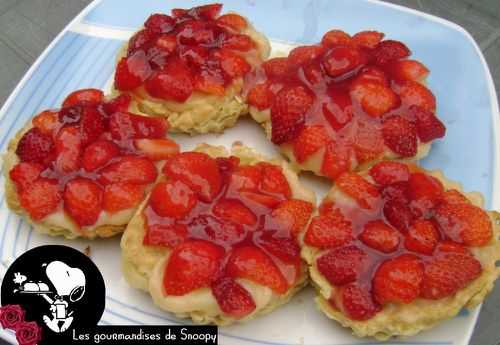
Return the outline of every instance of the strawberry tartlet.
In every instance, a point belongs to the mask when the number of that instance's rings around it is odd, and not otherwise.
[[[266,159],[243,145],[234,145],[230,154],[224,148],[203,144],[191,152],[183,152],[166,161],[162,176],[127,227],[121,242],[124,273],[131,286],[148,291],[157,305],[181,318],[191,318],[195,323],[224,325],[237,321],[245,321],[273,310],[286,302],[307,283],[307,267],[300,257],[300,248],[296,237],[308,223],[315,204],[315,194],[301,186],[295,173],[284,161]]]
[[[384,34],[376,31],[364,31],[351,36],[341,30],[331,30],[324,35],[320,44],[296,47],[285,57],[272,58],[246,76],[244,92],[252,117],[265,128],[268,137],[298,167],[332,179],[337,178],[342,172],[355,170],[381,159],[399,159],[418,160],[428,153],[432,141],[445,135],[445,127],[436,115],[436,101],[432,92],[425,86],[424,81],[429,71],[421,62],[409,59],[410,51],[404,43],[393,40],[383,40]]]
[[[143,28],[134,35],[120,54],[116,70],[114,86],[118,92],[130,94],[139,110],[148,114],[167,117],[172,131],[194,134],[212,132],[219,132],[234,125],[239,116],[248,113],[248,108],[241,96],[244,76],[269,57],[270,47],[268,40],[254,29],[247,19],[235,13],[220,15],[222,4],[210,4],[187,9],[173,9],[170,16],[165,14],[153,14],[146,21]]]
[[[8,206],[16,212],[27,217],[38,231],[52,235],[62,235],[68,238],[83,237],[87,238],[108,237],[123,231],[157,177],[159,167],[163,160],[179,152],[179,145],[165,137],[168,127],[166,119],[141,116],[128,112],[130,100],[129,95],[121,95],[112,99],[105,99],[101,90],[94,89],[82,89],[68,95],[60,109],[43,111],[34,117],[16,136],[9,144],[4,160],[4,169],[6,181],[6,198]]]
[[[302,236],[302,255],[309,265],[310,276],[318,292],[316,300],[321,310],[329,317],[352,329],[356,336],[369,336],[384,340],[394,336],[411,336],[454,316],[464,307],[470,308],[482,302],[491,289],[500,272],[495,263],[500,259],[499,228],[496,222],[500,215],[482,210],[482,196],[478,193],[463,193],[459,185],[445,178],[441,173],[423,170],[412,164],[390,161],[383,161],[360,173],[346,172],[340,175]]]

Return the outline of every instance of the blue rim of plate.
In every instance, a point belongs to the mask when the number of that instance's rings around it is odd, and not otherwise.
[[[491,208],[500,209],[500,150],[500,138],[498,137],[500,125],[500,113],[494,83],[486,61],[479,47],[472,37],[464,28],[450,21],[425,13],[405,7],[376,0],[360,0],[370,3],[391,8],[418,16],[456,30],[464,36],[475,49],[483,68],[489,93],[495,150],[494,154],[492,187],[491,196]],[[94,0],[77,15],[55,38],[46,48],[24,75],[0,110],[0,127],[7,111],[23,87],[30,79],[41,63],[58,43],[62,40],[66,33],[81,33],[93,37],[93,27],[99,27],[98,23],[88,23],[83,19],[104,0]],[[162,315],[149,312],[123,303],[108,295],[107,302],[115,303],[148,316],[174,324],[179,324],[179,320]],[[220,332],[222,336],[250,343],[270,345],[288,345],[281,342],[274,342],[237,336]],[[126,40],[130,32],[124,32],[122,28],[112,28],[106,25],[106,29],[110,34],[108,38]],[[396,341],[388,344],[442,345],[451,344],[450,342],[414,342]],[[0,330],[0,337],[11,343],[15,343],[15,336],[12,331]],[[142,322],[135,320],[107,308],[105,312],[133,323],[142,324]],[[16,258],[16,250],[22,221],[18,221],[12,254]],[[28,251],[33,231],[30,229],[26,239],[24,250]],[[4,250],[5,238],[5,230],[0,241],[0,260]],[[480,311],[480,307],[472,312],[473,322],[475,324]],[[378,342],[364,342],[360,341],[347,344],[345,345],[364,344],[374,344]],[[465,344],[469,342],[474,327],[470,327]],[[108,321],[101,320],[101,324],[113,324]],[[3,147],[6,138],[0,138]],[[104,81],[100,81],[97,83],[104,87]],[[1,265],[6,268],[6,263],[2,261]],[[105,37],[102,32],[97,36]],[[0,202],[5,204],[5,198]]]

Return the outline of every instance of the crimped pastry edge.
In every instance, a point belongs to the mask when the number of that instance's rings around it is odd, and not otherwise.
[[[154,302],[162,309],[172,312],[178,318],[191,318],[196,324],[214,324],[222,326],[237,322],[245,322],[261,315],[266,314],[289,301],[291,297],[303,288],[308,282],[307,268],[304,262],[301,268],[301,276],[297,284],[284,295],[272,293],[272,300],[262,308],[239,320],[224,314],[218,310],[218,312],[205,313],[201,310],[193,310],[185,312],[176,312],[168,309],[161,300],[160,293],[152,293],[155,289],[159,292],[158,279],[155,284],[154,277],[161,273],[171,250],[167,248],[147,246],[142,245],[142,241],[145,234],[145,226],[142,211],[147,202],[147,198],[137,211],[123,235],[121,243],[123,272],[126,280],[131,286],[145,291],[151,294]],[[285,175],[292,189],[292,197],[308,201],[315,205],[315,194],[299,184],[298,177],[285,161],[278,159],[268,159],[249,148],[235,143],[229,153],[223,146],[213,146],[206,144],[200,144],[193,151],[206,153],[213,157],[226,157],[230,155],[238,156],[242,164],[252,164],[262,161],[282,166]],[[239,282],[246,286],[255,284],[245,279],[238,279]],[[271,291],[268,287],[264,288]]]
[[[373,337],[379,340],[386,340],[397,336],[406,337],[414,335],[422,331],[436,326],[441,322],[457,315],[463,307],[471,309],[481,303],[493,288],[495,281],[500,274],[500,268],[496,268],[496,263],[500,258],[500,244],[499,240],[500,234],[500,213],[491,210],[488,214],[493,224],[493,236],[491,242],[487,246],[481,247],[469,248],[474,255],[481,263],[483,267],[483,273],[468,285],[452,296],[437,300],[431,300],[419,298],[410,304],[389,304],[372,318],[364,321],[351,320],[339,311],[334,309],[328,301],[332,287],[328,281],[321,275],[316,266],[316,258],[321,255],[321,251],[303,244],[303,238],[305,231],[301,234],[302,256],[308,264],[311,282],[316,291],[315,300],[319,309],[329,318],[338,321],[343,327],[350,328],[356,337]],[[463,193],[474,205],[481,207],[483,203],[482,195],[477,192],[464,193],[460,184],[446,178],[441,171],[425,171],[440,180],[447,189],[456,189]]]

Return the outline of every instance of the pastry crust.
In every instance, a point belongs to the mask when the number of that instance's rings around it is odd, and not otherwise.
[[[301,268],[301,275],[296,285],[283,295],[276,294],[270,288],[257,284],[245,279],[236,280],[250,292],[256,304],[256,309],[250,314],[239,320],[222,313],[209,288],[198,289],[182,296],[165,296],[163,289],[163,281],[162,276],[171,251],[169,248],[148,246],[142,245],[145,232],[145,226],[142,211],[148,201],[144,201],[129,224],[122,237],[121,245],[122,251],[122,265],[125,278],[130,285],[136,288],[144,290],[150,293],[155,303],[161,308],[173,313],[180,318],[191,318],[195,323],[206,324],[226,325],[238,321],[243,322],[272,311],[279,306],[288,302],[292,296],[307,284],[307,269],[304,263]],[[300,185],[296,174],[284,160],[268,160],[251,149],[240,145],[234,145],[230,153],[223,147],[219,147],[201,144],[194,151],[203,152],[213,157],[225,157],[233,155],[239,158],[242,164],[252,164],[262,161],[281,166],[291,188],[293,198],[305,200],[315,205],[315,194]]]
[[[364,321],[352,320],[331,306],[328,300],[334,287],[321,275],[316,266],[316,260],[323,251],[307,246],[303,246],[301,254],[308,264],[310,276],[317,293],[315,300],[320,310],[330,318],[339,322],[344,327],[352,328],[353,334],[359,337],[373,337],[379,340],[386,340],[394,336],[412,336],[458,314],[463,307],[472,308],[481,303],[493,288],[495,281],[500,274],[500,269],[496,267],[496,263],[500,258],[500,244],[498,240],[500,233],[500,213],[494,212],[488,212],[493,225],[493,234],[492,239],[488,245],[482,247],[468,248],[481,263],[483,270],[480,276],[455,294],[438,300],[432,300],[419,298],[409,304],[388,304],[372,318]],[[446,189],[456,189],[462,192],[462,188],[459,183],[449,180],[439,171],[427,171],[425,172],[439,179]],[[463,193],[471,203],[479,207],[483,207],[483,199],[480,193],[479,192]],[[334,190],[333,188],[325,198],[333,198]]]
[[[131,95],[133,100],[131,105],[136,111],[151,115],[167,117],[170,124],[170,131],[176,133],[187,133],[193,135],[207,133],[220,133],[226,128],[234,126],[239,117],[248,113],[248,106],[241,95],[243,88],[243,78],[236,79],[227,87],[223,96],[212,95],[195,91],[186,101],[182,103],[155,98],[147,93],[143,86],[127,93]],[[269,58],[271,48],[268,39],[261,33],[256,30],[247,19],[248,27],[240,33],[248,35],[257,45],[257,49],[260,54],[260,59],[253,58],[249,63],[254,67]],[[126,55],[128,43],[119,52],[117,62]],[[122,91],[113,89],[113,93],[118,93]]]

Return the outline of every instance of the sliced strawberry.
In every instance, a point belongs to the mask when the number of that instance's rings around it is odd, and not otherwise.
[[[81,142],[82,146],[86,146],[88,144],[93,142],[98,139],[105,130],[105,125],[104,120],[101,114],[96,107],[92,106],[86,106],[83,110],[81,115],[80,124],[80,128]]]
[[[326,47],[332,47],[338,45],[342,45],[347,46],[351,44],[352,43],[352,39],[350,35],[345,32],[341,30],[330,30],[323,35],[321,42],[322,45]]]
[[[410,55],[411,53],[407,46],[403,43],[399,41],[391,40],[386,40],[379,43],[375,48],[372,55],[376,64],[383,65],[390,61],[404,58]]]
[[[446,128],[442,122],[436,117],[434,113],[423,108],[416,106],[411,106],[410,109],[411,114],[416,118],[416,124],[417,132],[419,139],[423,142],[429,142],[435,139],[444,137],[446,132]]]
[[[282,144],[295,138],[303,127],[305,119],[305,114],[309,109],[313,102],[313,98],[307,90],[302,86],[294,86],[290,87],[285,87],[276,94],[275,101],[271,109],[272,133],[272,141],[276,144]]]
[[[241,278],[248,279],[254,282],[268,287],[279,294],[284,294],[288,289],[288,284],[285,278],[271,258],[258,248],[254,246],[245,246],[241,247],[235,248],[228,260],[226,267],[226,271],[229,276],[233,278]]]
[[[383,154],[384,150],[384,141],[380,126],[372,122],[359,120],[358,119],[356,131],[354,135],[353,142],[355,152],[358,163],[362,163],[375,160]]]
[[[107,101],[102,104],[104,112],[109,116],[114,113],[117,112],[125,112],[128,110],[130,103],[132,99],[130,95],[126,94],[120,94],[120,95],[108,101]]]
[[[468,203],[454,204],[443,203],[437,207],[435,217],[438,224],[441,229],[448,238],[456,242],[464,244],[468,246],[482,246],[486,245],[491,241],[493,234],[492,227],[492,223],[488,215],[485,211],[478,207]]]
[[[170,181],[157,183],[151,193],[149,202],[154,211],[159,215],[165,217],[170,217],[180,219],[188,215],[197,203],[196,195],[188,186],[180,181],[168,180]]]
[[[154,164],[149,160],[145,158],[134,156],[122,156],[112,163],[103,168],[100,172],[99,182],[105,185],[107,184],[119,182],[127,182],[139,184],[146,184],[153,183],[156,179],[158,173]]]
[[[401,303],[408,304],[415,300],[420,294],[422,281],[424,276],[424,265],[417,257],[410,255],[402,255],[383,262],[378,268],[373,279],[373,291],[376,301],[381,304],[392,303]]]
[[[425,265],[425,271],[421,291],[421,297],[435,300],[450,296],[454,294],[479,276],[482,271],[481,263],[465,248],[453,243],[453,250],[446,245],[448,248],[442,248],[445,246],[438,245],[436,252],[430,262]],[[458,247],[459,250],[454,249]]]
[[[273,209],[279,204],[283,201],[283,198],[260,193],[259,192],[245,191],[240,192],[242,198],[246,203],[255,204],[259,206],[263,206],[269,209]]]
[[[276,165],[262,162],[257,164],[262,170],[262,179],[260,185],[260,191],[284,197],[288,199],[291,195],[291,190],[288,181],[284,175],[281,167]]]
[[[69,173],[78,170],[80,167],[82,144],[81,134],[78,127],[69,126],[63,128],[59,131],[55,141],[55,145],[57,156],[55,164],[56,170],[62,173]]]
[[[288,58],[286,57],[278,57],[276,58],[272,58],[262,63],[262,66],[268,78],[279,78],[283,77],[287,74],[288,68]]]
[[[346,46],[338,46],[332,48],[323,58],[323,66],[327,74],[333,77],[337,77],[353,70],[358,67],[362,64],[362,57],[358,49],[354,47]]]
[[[327,102],[323,103],[322,109],[324,117],[330,124],[333,129],[337,131],[341,129],[348,124],[351,120],[353,116],[353,109],[352,104],[351,97],[348,92],[338,89],[333,89],[328,92],[330,98]]]
[[[68,213],[76,222],[80,226],[88,226],[93,225],[97,221],[102,208],[103,191],[101,187],[91,180],[86,178],[76,177],[67,183],[64,190],[64,208]]]
[[[208,287],[216,278],[219,272],[222,259],[225,251],[220,247],[207,241],[197,240],[191,240],[183,243],[174,248],[170,256],[164,272],[163,283],[165,290],[168,295],[181,296],[199,288]]]
[[[56,210],[61,200],[61,194],[59,190],[59,186],[57,180],[42,178],[38,178],[37,180],[30,184],[29,188],[23,189],[17,193],[18,194],[21,206],[26,210],[33,219],[37,221],[42,219]]]
[[[133,53],[137,51],[145,48],[147,44],[148,43],[153,39],[155,35],[150,32],[149,31],[144,29],[145,30],[141,30],[135,34],[131,37],[128,43],[128,50],[127,52],[128,56],[132,55]]]
[[[408,187],[408,194],[411,200],[410,206],[414,214],[418,216],[423,215],[427,215],[428,212],[438,204],[444,190],[442,183],[435,177],[422,173],[414,173],[410,175]]]
[[[164,34],[162,35],[161,35],[157,38],[155,43],[155,47],[159,48],[162,52],[164,52],[168,55],[172,54],[176,49],[177,47],[177,40],[175,35],[173,34]]]
[[[103,209],[108,212],[113,213],[123,210],[129,209],[137,206],[143,199],[146,185],[137,184],[122,182],[110,184],[105,187],[103,199]]]
[[[195,18],[201,18],[207,20],[212,20],[216,18],[219,14],[222,8],[222,4],[215,3],[213,4],[203,5],[194,7],[187,11],[187,14]]]
[[[81,104],[92,105],[96,105],[103,101],[104,95],[102,91],[97,89],[90,88],[88,89],[81,89],[73,92],[68,95],[63,102],[62,105],[63,108]]]
[[[199,73],[196,73],[193,78],[194,83],[193,86],[195,90],[207,93],[216,95],[223,96],[225,92],[225,82],[224,77],[222,71],[218,68],[210,68],[210,66],[205,66],[205,65],[200,68]]]
[[[154,34],[158,34],[170,32],[174,28],[175,22],[173,18],[164,14],[157,13],[150,15],[144,24],[144,27],[150,32]]]
[[[213,61],[207,61],[209,57],[209,49],[201,46],[184,46],[180,45],[179,48],[179,56],[184,63],[189,67],[201,68],[206,65],[213,70],[217,69],[218,70],[220,69],[218,65],[211,62]],[[174,62],[176,61],[174,58]]]
[[[370,319],[378,312],[381,310],[380,306],[374,301],[368,287],[363,286],[356,283],[351,283],[341,289],[342,307],[345,314],[351,319],[361,321]]]
[[[309,46],[300,46],[295,48],[291,50],[288,56],[288,62],[289,66],[293,66],[296,67],[301,66],[315,59],[321,55],[324,51],[324,47],[317,45],[311,45]]]
[[[116,157],[119,153],[119,149],[113,142],[109,141],[98,141],[86,147],[83,153],[82,160],[82,167],[87,171],[93,171],[103,166],[109,162],[112,158]]]
[[[366,66],[361,69],[359,74],[357,75],[355,80],[358,82],[373,82],[381,84],[385,86],[390,86],[389,83],[388,79],[384,71],[381,69],[375,66],[369,65],[371,66]]]
[[[228,314],[237,319],[244,317],[251,313],[256,309],[256,305],[250,293],[233,279],[229,277],[222,277],[214,282],[211,286],[213,294],[219,306],[224,313]]]
[[[212,241],[224,247],[227,247],[242,241],[247,233],[243,226],[243,225],[214,217],[210,215],[203,214],[195,217],[188,225],[188,229],[189,233],[196,237],[208,238]]]
[[[191,95],[193,91],[193,81],[191,73],[187,66],[179,58],[169,60],[165,67],[160,71],[155,71],[151,77],[147,79],[144,85],[147,92],[152,96],[157,98],[179,102],[185,102]]]
[[[400,237],[399,232],[380,219],[375,221],[371,221],[365,224],[363,232],[360,234],[359,238],[363,243],[372,248],[385,253],[389,253],[393,252],[398,248],[400,241]]]
[[[258,245],[262,247],[268,254],[277,258],[285,263],[290,264],[295,264],[300,265],[300,247],[295,239],[284,237],[285,238],[275,237],[271,235],[267,235],[271,232],[265,232],[263,236],[259,237],[257,241]]]
[[[400,105],[400,101],[398,95],[392,91],[392,89],[380,83],[367,81],[357,81],[351,87],[351,95],[360,103],[363,110],[369,115],[375,117],[379,117],[391,110],[396,108]]]
[[[341,175],[337,178],[336,183],[340,190],[345,193],[356,201],[359,206],[366,209],[375,209],[378,205],[380,201],[380,195],[378,189],[372,184],[367,181],[362,177],[355,173],[346,172]]]
[[[441,201],[448,204],[470,204],[470,202],[462,193],[455,189],[451,189],[446,191],[442,194]]]
[[[430,71],[421,63],[415,60],[396,60],[390,62],[383,67],[389,74],[393,79],[400,80],[410,80],[418,82],[422,82],[428,75]]]
[[[206,154],[195,152],[183,152],[167,160],[166,164],[164,165],[163,172],[170,178],[181,181],[191,188],[195,192],[196,192],[202,201],[212,201],[220,191],[222,182],[219,169],[215,160]]]
[[[272,103],[273,95],[269,88],[268,83],[261,83],[253,87],[248,93],[247,97],[247,101],[250,105],[255,106],[258,110],[262,110],[266,109],[270,107]]]
[[[399,182],[405,182],[409,180],[410,176],[410,172],[407,165],[403,163],[396,162],[390,161],[384,161],[374,165],[369,171],[370,175],[377,184],[384,186]]]
[[[356,281],[361,274],[367,263],[368,257],[366,253],[355,245],[333,249],[322,255],[317,259],[316,264],[319,272],[333,285],[340,286]]]
[[[302,70],[305,78],[311,85],[319,87],[325,84],[325,74],[322,66],[320,61],[314,61],[302,67]]]
[[[345,172],[351,170],[352,166],[355,156],[353,149],[347,145],[339,145],[334,142],[330,142],[326,147],[325,153],[322,164],[320,173],[334,180],[340,175]]]
[[[279,204],[272,212],[272,216],[275,221],[286,226],[290,229],[293,235],[296,236],[302,231],[307,224],[310,218],[311,214],[313,210],[313,205],[309,202],[303,200],[297,199],[289,199],[291,200],[286,200]]]
[[[52,136],[55,130],[59,127],[58,112],[50,110],[45,110],[38,114],[32,119],[32,123],[34,127],[38,128],[44,135]]]
[[[164,138],[166,139],[138,139],[134,140],[134,146],[142,153],[147,157],[152,160],[164,160],[171,157],[179,152],[180,149],[178,144],[172,140]]]
[[[237,224],[253,225],[257,223],[257,218],[255,214],[248,208],[244,204],[237,200],[233,199],[220,199],[214,206],[212,211],[214,215],[222,219],[227,220],[233,222]]]
[[[233,34],[226,37],[222,43],[221,47],[223,48],[240,51],[245,52],[255,48],[255,43],[248,35],[244,34]],[[241,64],[241,62],[238,63]]]
[[[220,65],[222,70],[226,76],[231,79],[241,77],[245,75],[251,68],[248,62],[241,56],[227,49],[221,49],[214,52],[214,57],[220,61]]]
[[[435,97],[431,91],[427,87],[417,82],[408,80],[399,85],[396,91],[399,95],[401,99],[402,103],[408,106],[418,106],[429,111],[434,112],[436,108],[436,101]]]
[[[228,13],[230,14],[225,14],[221,16],[216,19],[216,23],[220,25],[232,28],[232,29],[240,31],[245,29],[247,26],[247,22],[245,18],[237,14],[233,13]]]
[[[148,226],[146,234],[144,237],[143,242],[144,245],[157,246],[161,246],[170,248],[174,248],[184,242],[188,234],[188,230],[186,226],[181,224],[175,224],[171,225],[158,225]]]
[[[305,244],[319,248],[331,248],[343,246],[352,241],[353,237],[353,232],[352,223],[342,215],[342,214],[338,209],[334,209],[331,213],[314,217],[308,227],[304,239]]]
[[[18,144],[16,149],[16,153],[19,158],[22,162],[33,162],[42,164],[46,164],[49,158],[53,156],[54,144],[52,140],[51,136],[44,134],[41,130],[36,127],[33,127],[23,135]]]
[[[410,251],[427,255],[431,255],[439,240],[439,232],[431,221],[420,219],[415,220],[408,230],[408,232],[405,237],[405,240],[404,244],[406,249]]]
[[[165,135],[168,128],[168,122],[163,118],[142,116],[126,112],[115,112],[110,117],[109,125],[110,131],[114,139],[118,140],[137,139],[145,138],[152,139],[163,138]]]
[[[383,33],[375,31],[364,31],[356,33],[352,38],[352,41],[355,46],[371,49],[376,48],[385,35]]]
[[[144,51],[140,50],[127,57],[123,57],[117,64],[115,76],[115,86],[118,90],[125,91],[132,90],[142,85],[143,82],[151,75],[152,71],[146,55]]]
[[[384,215],[386,219],[390,224],[403,233],[406,232],[412,220],[412,213],[409,208],[407,204],[397,199],[389,200],[385,203],[383,210]]]
[[[325,129],[322,125],[318,125],[314,126],[304,127],[297,137],[293,143],[293,152],[297,162],[302,163],[319,150],[323,147],[325,147],[330,140],[328,135]]]
[[[257,191],[258,188],[262,179],[262,167],[258,165],[241,165],[232,173],[231,178],[230,185],[229,189],[232,189],[238,191],[246,190],[249,191]]]
[[[397,182],[392,184],[384,186],[380,189],[385,200],[389,201],[390,200],[394,200],[405,204],[409,203],[408,190],[408,182]]]
[[[9,175],[10,179],[14,182],[18,190],[22,190],[30,187],[31,184],[37,180],[44,168],[41,164],[32,162],[21,162],[17,164],[10,170]]]
[[[383,127],[382,131],[385,144],[393,151],[403,157],[411,157],[416,155],[418,143],[416,129],[414,125],[405,118],[397,115],[389,118],[383,122]]]

